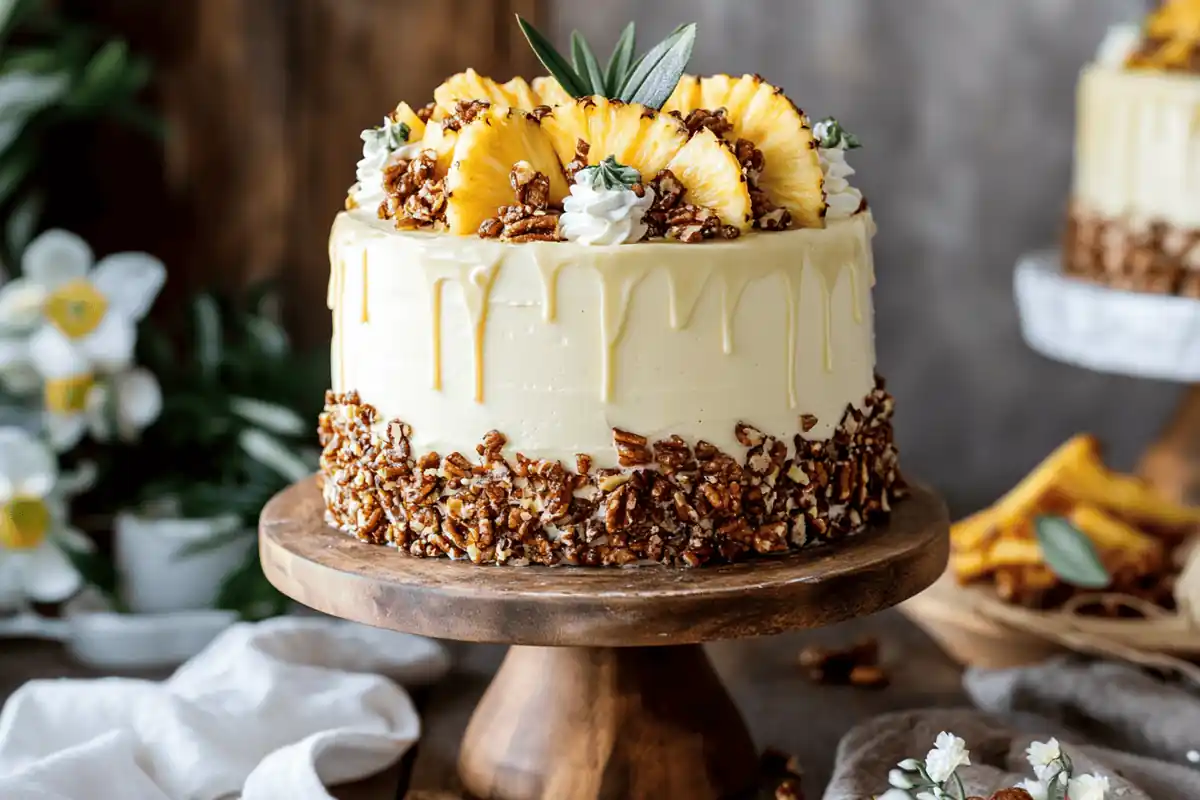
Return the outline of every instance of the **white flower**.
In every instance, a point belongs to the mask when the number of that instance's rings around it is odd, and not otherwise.
[[[906,791],[897,788],[893,788],[878,797],[877,800],[913,800],[912,796]]]
[[[908,758],[899,762],[898,767],[907,772],[916,772],[923,764],[918,759],[912,758]]]
[[[126,369],[111,375],[97,377],[82,356],[60,337],[43,335],[40,331],[33,339],[30,347],[44,378],[43,398],[44,422],[51,443],[58,452],[70,451],[89,432],[96,441],[105,442],[117,438],[123,441],[135,441],[140,432],[157,420],[162,410],[162,392],[157,380],[148,370],[140,368]]]
[[[907,773],[899,769],[893,769],[889,771],[888,781],[890,786],[905,790],[914,788],[914,783]]]
[[[1056,763],[1062,756],[1060,744],[1055,737],[1046,742],[1032,742],[1026,751],[1028,761],[1039,779],[1046,780],[1052,771],[1051,766],[1060,767]]]
[[[1040,780],[1026,779],[1013,788],[1023,789],[1030,794],[1033,800],[1048,800],[1048,788],[1046,784]]]
[[[1072,800],[1104,800],[1109,788],[1109,781],[1107,777],[1090,774],[1084,774],[1070,779],[1068,785],[1068,797]]]
[[[59,602],[72,596],[82,584],[82,579],[62,550],[65,545],[81,549],[89,546],[83,535],[67,527],[65,507],[55,493],[58,475],[54,454],[45,445],[19,428],[0,428],[0,594],[15,593],[22,597],[41,602]]]
[[[28,339],[23,337],[13,337],[11,338],[0,338],[0,386],[11,393],[21,395],[32,393],[41,385],[41,379],[33,364]]]
[[[1194,750],[1189,750],[1186,754],[1186,759],[1189,763],[1196,764],[1200,763],[1200,751]]]
[[[165,266],[158,260],[144,253],[118,253],[95,263],[91,249],[80,237],[62,230],[48,230],[27,246],[22,259],[22,277],[0,287],[0,328],[19,331],[36,329],[35,338],[55,338],[76,354],[76,360],[86,363],[91,372],[116,372],[131,365],[138,321],[145,316],[166,280]],[[42,373],[42,364],[35,353],[34,364]]]
[[[936,783],[941,784],[950,779],[958,767],[970,765],[969,752],[966,748],[964,740],[948,732],[941,732],[936,738],[934,748],[927,754],[925,762],[929,777]]]

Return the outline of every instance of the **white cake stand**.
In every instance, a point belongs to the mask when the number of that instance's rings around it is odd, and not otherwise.
[[[1052,359],[1094,371],[1190,384],[1190,389],[1171,423],[1142,459],[1138,471],[1173,499],[1197,501],[1200,488],[1200,385],[1200,312],[1200,301],[1189,298],[1116,290],[1064,275],[1061,270],[1062,256],[1057,249],[1028,254],[1018,262],[1014,283],[1023,336],[1032,349]]]

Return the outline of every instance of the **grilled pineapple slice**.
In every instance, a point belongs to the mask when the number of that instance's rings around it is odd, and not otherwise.
[[[445,180],[447,196],[446,221],[449,232],[461,235],[474,235],[484,220],[494,217],[500,207],[510,205],[515,201],[510,176],[514,164],[523,160],[550,179],[550,202],[558,203],[570,192],[553,146],[536,121],[517,109],[492,106],[458,130],[452,153],[452,162]]]
[[[453,115],[458,101],[483,100],[494,105],[529,110],[540,104],[537,96],[528,83],[522,77],[516,77],[501,85],[492,79],[478,74],[474,69],[468,69],[449,78],[434,91],[434,97],[439,111],[448,116]]]
[[[728,136],[732,139],[744,138],[754,143],[764,155],[765,168],[757,183],[773,202],[789,210],[796,225],[804,227],[823,227],[826,206],[823,188],[823,174],[819,162],[816,143],[807,119],[779,89],[751,74],[736,79],[725,74],[702,78],[685,75],[664,107],[665,111],[677,111],[684,115],[698,108],[713,110],[724,107],[733,128]]]
[[[401,102],[396,108],[393,115],[396,120],[407,125],[409,129],[408,142],[416,142],[422,139],[425,134],[426,124],[406,102]]]
[[[436,173],[443,176],[449,169],[454,158],[455,148],[461,131],[446,129],[444,122],[436,122],[431,120],[426,127],[421,142],[422,149],[431,149],[437,152],[438,157]]]
[[[532,89],[537,96],[541,105],[555,106],[573,103],[575,99],[571,94],[567,92],[555,78],[550,76],[535,78],[532,82]]]
[[[707,129],[703,129],[691,138],[666,166],[687,190],[685,196],[687,202],[713,209],[725,224],[734,226],[744,231],[752,226],[750,194],[741,166],[729,145]]]
[[[680,120],[636,104],[629,104],[593,96],[555,107],[541,121],[541,126],[551,140],[562,163],[566,164],[575,157],[578,141],[583,140],[590,145],[587,163],[595,165],[611,154],[622,164],[637,169],[646,181],[652,180],[688,142],[687,132]]]

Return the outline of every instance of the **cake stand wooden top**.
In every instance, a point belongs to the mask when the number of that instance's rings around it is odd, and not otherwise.
[[[733,565],[687,569],[658,567],[608,568],[479,566],[445,559],[418,559],[387,547],[363,543],[324,524],[324,505],[315,480],[307,479],[280,493],[264,509],[260,523],[260,552],[264,573],[280,591],[301,603],[335,616],[383,628],[454,640],[532,645],[612,647],[689,644],[824,626],[887,608],[925,589],[943,573],[948,557],[948,513],[941,499],[920,485],[894,507],[890,523],[834,543],[783,557],[759,559]]]

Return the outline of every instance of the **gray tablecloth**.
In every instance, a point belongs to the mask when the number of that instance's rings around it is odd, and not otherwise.
[[[1091,772],[1109,777],[1111,800],[1200,800],[1200,771],[1187,762],[1188,751],[1200,751],[1200,695],[1181,684],[1163,681],[1136,669],[1118,664],[1060,659],[1033,667],[998,671],[970,670],[964,684],[977,709],[929,710],[905,712],[879,717],[852,730],[841,742],[834,774],[824,800],[867,800],[886,791],[888,770],[906,757],[924,758],[939,731],[950,731],[966,740],[973,765],[960,771],[969,793],[984,796],[1033,776],[1024,753],[1030,742],[1057,736],[1075,763],[1077,773]]]

